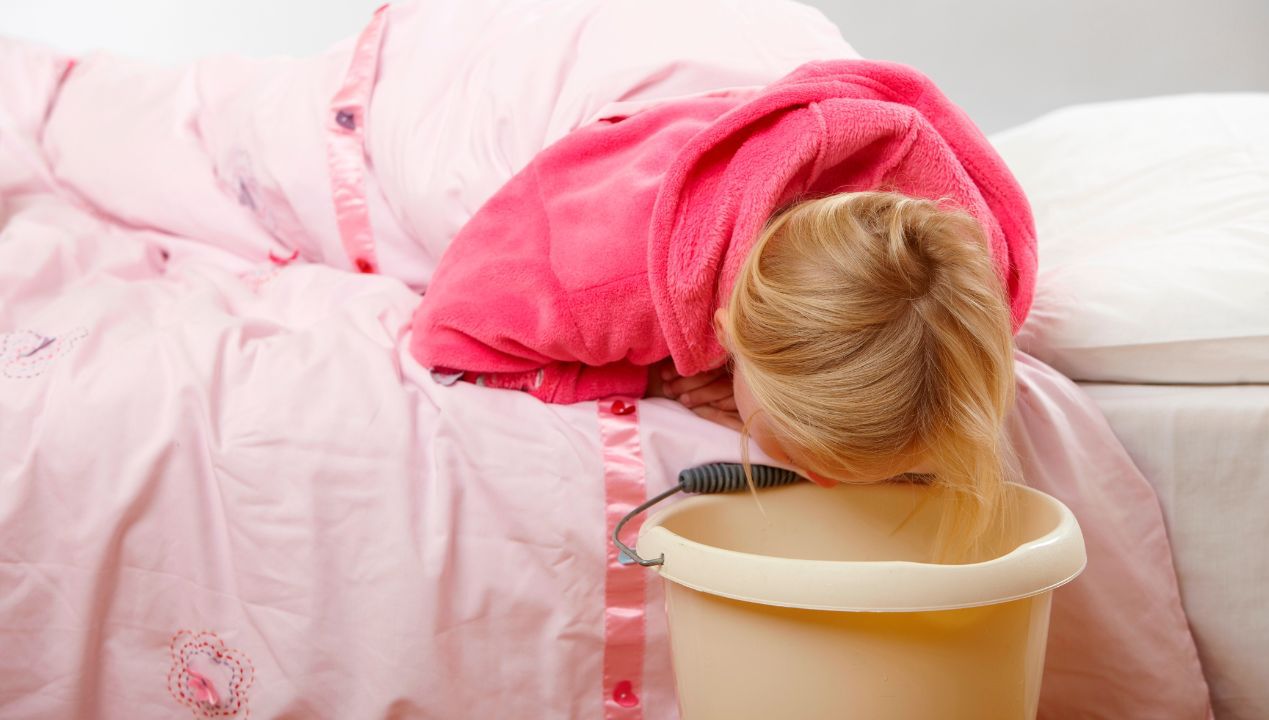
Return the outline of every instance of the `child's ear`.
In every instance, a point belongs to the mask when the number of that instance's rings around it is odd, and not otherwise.
[[[822,487],[830,489],[836,487],[839,483],[836,481],[819,475],[813,472],[807,471],[807,475],[812,482]]]
[[[720,307],[715,312],[713,316],[713,323],[716,334],[723,345],[727,345],[727,337],[725,329],[727,317],[728,317],[726,309]]]

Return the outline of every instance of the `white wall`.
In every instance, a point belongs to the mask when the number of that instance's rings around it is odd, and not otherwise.
[[[864,56],[905,62],[925,72],[988,132],[1001,129],[1071,103],[1198,91],[1269,90],[1269,0],[809,0],[841,28],[846,39]]]
[[[1069,103],[1180,92],[1269,89],[1269,0],[810,0],[841,27],[846,38],[865,56],[906,62],[926,72],[988,132],[995,131]],[[212,52],[307,54],[357,32],[382,0],[0,0],[0,33],[42,40],[76,53],[99,47],[177,63]]]

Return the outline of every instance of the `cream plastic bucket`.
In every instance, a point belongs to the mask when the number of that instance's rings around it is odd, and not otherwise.
[[[681,720],[1030,720],[1036,715],[1053,589],[1077,577],[1087,561],[1081,531],[1069,509],[1045,493],[1010,483],[1019,509],[1017,531],[987,562],[947,566],[922,562],[932,546],[939,512],[938,500],[919,484],[843,485],[829,490],[800,482],[759,491],[769,522],[764,521],[750,492],[704,495],[682,500],[648,518],[639,533],[636,552],[644,558],[665,557],[658,570],[666,581],[666,601]]]

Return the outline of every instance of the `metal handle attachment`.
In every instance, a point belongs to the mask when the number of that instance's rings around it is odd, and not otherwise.
[[[635,550],[624,544],[619,538],[622,527],[636,515],[678,492],[707,493],[731,492],[742,489],[747,484],[743,465],[736,463],[712,463],[683,470],[679,476],[679,484],[634,508],[618,522],[614,529],[612,539],[620,550],[619,559],[623,564],[636,563],[644,567],[664,564],[664,553],[656,560],[646,560],[640,557]],[[786,485],[800,480],[801,476],[787,469],[764,465],[750,465],[754,484],[758,488]]]

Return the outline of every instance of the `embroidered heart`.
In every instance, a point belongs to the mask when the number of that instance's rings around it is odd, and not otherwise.
[[[15,379],[27,379],[36,377],[42,374],[49,368],[53,361],[65,354],[87,335],[87,331],[81,328],[77,328],[58,335],[46,335],[24,330],[0,334],[0,371],[4,376]]]
[[[238,650],[226,647],[220,637],[209,631],[195,632],[188,630],[179,630],[173,636],[169,645],[172,662],[168,675],[168,691],[180,702],[190,708],[197,719],[244,719],[250,716],[246,695],[254,679],[254,667],[245,654]]]

